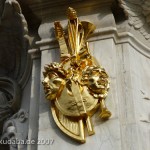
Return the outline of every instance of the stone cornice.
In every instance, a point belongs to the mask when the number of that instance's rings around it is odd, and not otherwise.
[[[135,50],[142,54],[144,56],[148,58],[150,58],[150,47],[147,46],[137,39],[132,33],[128,32],[123,32],[119,33],[117,32],[117,28],[113,27],[106,27],[108,28],[97,29],[93,35],[89,38],[88,42],[99,41],[99,40],[110,39],[112,38],[116,44],[129,43],[133,48],[134,46]],[[56,40],[52,39],[48,38],[50,39],[44,39],[36,43],[40,48],[41,51],[55,49],[59,49],[59,46]]]
[[[32,60],[40,58],[40,54],[41,56],[40,51],[39,49],[29,49],[28,52],[32,59]]]
[[[103,7],[110,6],[114,0],[102,0],[96,1],[98,0],[85,0],[87,1],[79,0],[75,0],[71,1],[65,0],[57,0],[53,1],[47,0],[29,0],[23,1],[25,0],[18,0],[23,8],[24,8],[24,13],[25,15],[32,12],[33,13],[41,19],[46,17],[54,19],[57,14],[57,19],[59,15],[59,17],[63,17],[66,9],[67,8],[70,6],[75,8],[79,13],[89,13],[93,12],[97,7],[98,10],[98,7]],[[30,12],[29,13],[29,8],[32,11]]]
[[[116,27],[116,26],[115,22],[114,17],[110,9],[106,8],[101,8],[102,9],[98,10],[99,11],[94,13],[96,14],[91,14],[83,16],[79,13],[78,14],[79,20],[82,21],[87,21],[93,23],[96,27],[96,29],[102,28],[109,27],[109,26]],[[55,21],[57,20],[52,21],[51,19],[46,19],[44,20],[43,20],[39,28],[38,33],[41,39],[46,39],[50,38],[51,39],[55,39],[54,26],[54,21]],[[64,19],[62,20],[56,19],[59,20],[61,22],[61,26],[62,25],[64,30],[66,29],[67,23],[67,17],[65,13],[64,15]]]
[[[38,1],[33,0],[33,1],[28,0],[27,2],[31,5],[29,6],[33,11],[33,12],[41,17],[42,21],[38,31],[41,38],[41,41],[36,42],[36,43],[40,48],[41,51],[45,50],[56,49],[58,48],[58,44],[55,39],[54,37],[53,28],[53,23],[56,19],[61,20],[62,25],[65,25],[66,20],[63,19],[67,16],[65,16],[65,9],[70,5],[77,9],[78,14],[80,14],[80,16],[81,20],[85,20],[89,21],[93,23],[97,26],[97,29],[93,35],[89,40],[89,42],[91,41],[105,39],[109,38],[113,38],[115,43],[118,44],[124,43],[128,43],[133,46],[136,50],[145,56],[149,58],[150,58],[150,51],[149,44],[145,44],[142,40],[139,39],[143,38],[145,42],[146,41],[145,39],[150,39],[149,38],[149,25],[147,16],[146,12],[146,0],[143,4],[141,0],[141,2],[142,6],[141,6],[133,0],[130,1],[126,0],[118,0],[123,8],[125,12],[128,17],[129,23],[129,25],[134,27],[135,31],[138,30],[142,33],[145,38],[141,37],[135,36],[133,32],[128,31],[124,31],[120,32],[118,31],[114,21],[113,16],[109,8],[110,8],[111,4],[112,4],[113,0],[100,1],[92,0],[94,1],[88,0],[84,2],[80,0],[70,1],[65,0],[63,1],[57,0],[53,2],[48,0]],[[99,18],[100,14],[105,14],[105,17]],[[107,8],[107,14],[103,13],[105,12],[105,8]],[[141,19],[145,19],[144,23]],[[135,22],[134,19],[138,19]],[[137,15],[140,13],[142,15]],[[90,18],[89,20],[86,18]],[[138,0],[139,3],[140,0]]]

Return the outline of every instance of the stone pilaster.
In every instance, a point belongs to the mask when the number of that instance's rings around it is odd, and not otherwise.
[[[30,97],[29,114],[29,119],[28,140],[31,141],[35,141],[35,144],[28,144],[27,146],[27,150],[37,150],[38,133],[38,126],[39,112],[39,108],[40,86],[40,67],[41,69],[40,51],[37,49],[31,49],[30,48],[29,53],[31,56],[33,63],[32,67],[31,80],[31,93]]]

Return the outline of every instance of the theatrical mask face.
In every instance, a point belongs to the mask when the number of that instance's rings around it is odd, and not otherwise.
[[[46,97],[48,100],[52,100],[56,99],[59,95],[59,94],[61,91],[62,90],[61,87],[62,86],[64,81],[62,80],[64,79],[59,78],[54,72],[54,74],[52,73],[50,74],[44,78],[43,82],[41,83],[43,83],[46,96]]]
[[[109,85],[108,76],[103,68],[92,66],[93,67],[89,67],[84,71],[83,72],[83,77],[82,82],[86,84],[91,91],[96,94],[106,94],[103,92],[107,92],[105,91],[107,90]]]

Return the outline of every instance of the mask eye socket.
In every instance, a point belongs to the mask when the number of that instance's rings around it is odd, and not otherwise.
[[[90,82],[94,82],[94,79],[92,78],[89,79]]]

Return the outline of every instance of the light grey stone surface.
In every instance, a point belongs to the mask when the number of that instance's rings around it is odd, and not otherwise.
[[[111,79],[111,89],[107,99],[107,104],[113,114],[112,118],[107,122],[101,122],[99,118],[98,119],[98,114],[93,117],[93,118],[95,129],[96,134],[93,136],[87,136],[87,143],[82,145],[76,143],[68,138],[67,136],[62,133],[56,125],[51,115],[50,107],[49,103],[45,100],[42,87],[41,88],[41,99],[40,106],[39,127],[39,137],[38,135],[39,140],[44,138],[45,139],[50,139],[55,141],[52,145],[39,145],[38,148],[39,150],[46,149],[59,149],[61,143],[63,145],[61,149],[66,149],[66,147],[70,149],[76,149],[80,145],[80,149],[90,149],[95,145],[94,149],[96,150],[101,149],[121,149],[120,132],[120,125],[118,117],[118,109],[117,107],[118,99],[115,91],[117,90],[116,83],[116,62],[111,63],[113,62],[111,61],[116,60],[116,50],[114,42],[112,39],[107,39],[109,40],[104,40],[92,42],[90,43],[91,51],[100,63],[102,65],[105,67],[109,74]],[[42,51],[42,68],[40,69],[43,69],[43,65],[47,64],[52,61],[58,61],[57,53],[58,55],[59,51],[56,49],[52,50],[48,50]]]
[[[129,1],[123,0],[118,2],[120,3],[120,4],[122,8],[123,8],[125,13],[128,18],[128,21],[129,25],[134,27],[134,29],[138,30],[143,36],[146,40],[150,41],[150,34],[149,29],[150,21],[149,23],[150,11],[150,5],[149,0],[143,0],[145,1],[139,0],[131,0]]]
[[[150,85],[150,74],[149,70],[150,62],[150,48],[149,39],[144,37],[149,36],[149,22],[147,16],[150,14],[145,14],[146,8],[150,11],[145,5],[149,6],[148,0],[144,1],[145,2],[139,0],[143,5],[139,6],[138,9],[143,10],[142,15],[146,21],[146,29],[139,15],[141,12],[138,12],[135,4],[135,0],[130,1],[125,1],[121,3],[129,17],[128,20],[117,21],[113,13],[112,15],[111,6],[112,0],[103,1],[89,0],[86,2],[78,0],[74,1],[59,0],[55,1],[43,0],[29,0],[25,2],[20,0],[21,3],[24,9],[24,13],[30,15],[25,6],[28,5],[35,15],[39,17],[41,21],[38,32],[41,39],[42,40],[36,41],[36,49],[30,49],[29,52],[33,62],[31,75],[29,81],[28,79],[30,72],[30,66],[26,69],[22,66],[21,71],[26,70],[23,77],[19,82],[22,86],[22,96],[20,109],[5,125],[6,135],[10,135],[7,129],[8,129],[20,139],[25,140],[38,140],[39,143],[31,145],[20,145],[10,148],[21,150],[71,150],[69,149],[90,150],[149,150],[150,146],[150,93],[149,89]],[[110,79],[110,90],[106,102],[107,106],[112,113],[112,117],[108,121],[104,122],[100,121],[97,112],[92,118],[96,135],[90,136],[86,135],[86,144],[80,144],[74,141],[64,134],[56,125],[51,114],[50,103],[45,98],[42,82],[44,66],[54,61],[59,62],[60,58],[60,52],[54,35],[53,24],[54,21],[60,19],[63,26],[65,27],[67,23],[64,10],[70,5],[77,8],[79,18],[82,20],[89,21],[95,24],[97,28],[91,37],[88,39],[91,53],[106,70],[108,72]],[[127,24],[135,19],[139,20],[134,24]],[[144,27],[144,32],[138,32]],[[3,3],[0,3],[0,7],[4,7]],[[49,142],[44,144],[40,142]],[[31,64],[29,60],[27,64]],[[0,9],[0,16],[2,12]],[[133,4],[131,7],[131,1]]]
[[[99,25],[99,27],[94,34],[89,40],[89,44],[92,55],[95,56],[99,63],[105,68],[109,75],[111,80],[110,89],[108,96],[106,100],[106,104],[112,113],[112,117],[106,122],[101,122],[98,117],[97,114],[92,118],[94,123],[95,135],[91,136],[87,136],[85,144],[78,144],[62,133],[56,125],[51,115],[50,106],[49,102],[45,101],[43,90],[41,86],[41,92],[39,118],[39,133],[38,139],[49,139],[54,140],[53,144],[49,145],[38,145],[38,150],[49,150],[47,149],[55,150],[60,149],[60,144],[62,150],[65,149],[77,149],[77,148],[81,150],[85,149],[104,150],[139,150],[143,149],[148,150],[149,148],[149,109],[148,111],[149,105],[148,86],[150,85],[149,81],[148,81],[150,77],[147,69],[149,65],[149,47],[144,45],[130,33],[127,31],[123,31],[118,33],[115,24],[112,26],[113,21],[114,23],[113,17],[110,17],[110,20],[105,22],[105,16],[107,19],[107,15],[102,13],[104,18],[100,19],[103,26],[101,29]],[[41,40],[41,42],[38,42],[42,51],[41,58],[41,71],[43,70],[43,66],[48,63],[54,61],[58,61],[59,50],[57,48],[57,43],[45,37],[46,40]],[[48,25],[44,24],[43,23],[43,27]],[[40,27],[40,32],[43,30]],[[51,23],[49,23],[50,27],[51,27]],[[41,75],[41,81],[43,78]],[[144,138],[145,135],[148,138]],[[90,20],[90,15],[88,19]]]
[[[29,117],[30,115],[29,120],[29,127],[28,136],[28,140],[33,141],[31,140],[37,141],[38,139],[38,126],[39,110],[39,100],[40,92],[39,94],[40,90],[40,59],[33,59],[33,63],[32,74],[31,79],[32,77],[31,92],[30,100]],[[37,144],[29,144],[27,148],[29,150],[36,150],[37,148]]]

